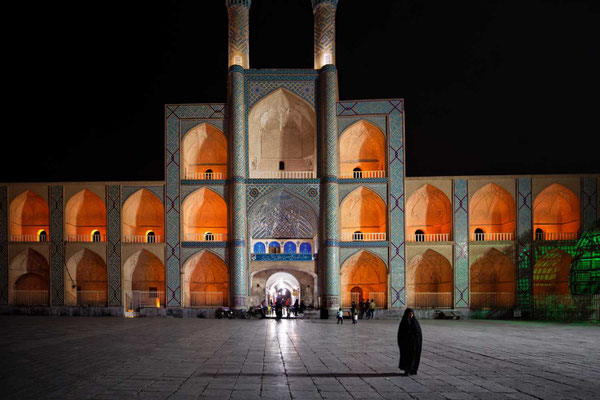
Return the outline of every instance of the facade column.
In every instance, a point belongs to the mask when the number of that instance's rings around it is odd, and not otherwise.
[[[249,69],[249,9],[251,4],[251,0],[226,0],[226,4],[228,9],[228,66],[239,65],[243,68]]]
[[[229,109],[229,141],[231,148],[230,174],[231,178],[230,191],[230,246],[230,274],[232,293],[232,307],[237,308],[245,308],[247,297],[247,278],[246,219],[246,192],[245,183],[247,158],[245,138],[245,105],[244,82],[244,68],[235,65],[230,68],[229,77],[228,105]]]
[[[312,4],[314,16],[314,69],[320,69],[325,65],[331,64],[335,66],[335,16],[338,0],[312,0]]]
[[[322,300],[321,307],[333,310],[339,308],[340,303],[339,282],[339,245],[338,241],[339,229],[339,220],[338,215],[339,205],[338,178],[339,167],[338,160],[338,143],[336,110],[337,96],[337,72],[335,66],[327,65],[321,69],[321,101],[322,171],[322,196],[323,200],[322,215],[323,226],[322,231],[322,247],[323,259],[321,263],[323,278]]]

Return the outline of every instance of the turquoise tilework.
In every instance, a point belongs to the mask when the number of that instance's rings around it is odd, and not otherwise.
[[[454,182],[454,237],[455,241],[454,256],[454,269],[455,283],[454,304],[456,308],[469,306],[469,260],[468,219],[468,182],[464,179],[456,179]]]
[[[108,306],[122,306],[121,275],[121,243],[120,224],[121,218],[120,187],[117,185],[111,185],[107,187],[106,203],[107,213],[107,239],[108,295]]]
[[[63,186],[50,186],[49,193],[50,205],[49,203],[50,213],[50,297],[51,305],[55,306],[64,304],[64,280],[63,276],[65,261],[65,253],[63,237]]]
[[[517,232],[518,249],[515,265],[517,265],[518,275],[517,296],[518,306],[522,309],[528,309],[530,300],[533,293],[532,280],[533,273],[531,260],[526,263],[519,263],[519,257],[529,257],[529,254],[523,253],[526,248],[532,241],[533,234],[532,229],[532,215],[533,211],[532,202],[532,182],[531,178],[519,178],[517,182],[517,215],[518,219]]]
[[[9,268],[8,263],[8,211],[7,186],[0,186],[0,304],[8,304],[9,297],[8,292],[8,272]]]
[[[592,227],[593,223],[598,219],[597,200],[598,191],[597,190],[597,181],[595,177],[589,177],[583,178],[581,202],[583,203],[581,207],[583,216],[583,229],[588,230]]]

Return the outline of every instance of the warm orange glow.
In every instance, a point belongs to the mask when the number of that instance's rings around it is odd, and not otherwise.
[[[512,261],[508,256],[494,248],[492,248],[483,255],[475,260],[470,268],[470,278],[471,304],[472,308],[480,308],[489,296],[488,294],[514,294],[516,289],[516,269]],[[496,296],[496,306],[510,307],[514,306],[515,296],[503,295],[501,296]]]
[[[9,267],[9,290],[49,290],[49,272],[50,268],[48,262],[45,257],[33,249],[30,248],[17,254],[11,261]]]
[[[150,288],[157,288],[159,292],[164,292],[165,283],[164,282],[165,275],[164,266],[160,259],[150,252],[144,249],[139,252],[131,278],[131,282],[132,290],[146,291],[150,291]]]
[[[147,189],[140,189],[127,198],[123,205],[122,216],[122,232],[124,237],[132,235],[143,235],[147,237],[148,232],[154,232],[159,238],[162,243],[164,240],[164,208],[162,203],[156,195]]]
[[[216,175],[207,177],[212,178],[227,179],[227,140],[223,132],[211,124],[202,123],[188,131],[183,138],[182,143],[183,168],[184,173],[191,174],[205,173],[209,168]],[[207,179],[205,175],[189,175],[183,177],[189,179]]]
[[[211,251],[206,250],[192,256],[185,264],[184,269],[184,300],[186,305],[190,306],[190,292],[209,292],[214,293],[218,292],[222,293],[223,305],[227,306],[229,297],[228,282],[228,271],[227,266],[223,260]]]
[[[353,233],[359,231],[363,233],[387,233],[386,205],[379,195],[370,189],[365,187],[361,187],[356,189],[345,197],[340,208],[340,217],[342,234]]]
[[[89,190],[86,189],[79,192],[73,196],[67,201],[65,209],[66,233],[67,236],[74,235],[91,235],[94,230],[97,230],[103,238],[106,233],[106,208],[104,203],[101,198]]]
[[[375,125],[365,120],[361,120],[346,128],[340,137],[339,141],[340,163],[340,174],[350,173],[356,168],[360,168],[361,171],[385,171],[386,150],[385,137],[382,131]]]
[[[156,308],[160,308],[160,297],[157,297],[155,298],[156,302],[155,300],[156,306]]]
[[[29,190],[26,190],[11,201],[9,209],[10,221],[10,235],[38,235],[41,230],[49,232],[49,208],[45,200],[37,194]]]
[[[537,295],[567,295],[570,293],[569,286],[569,278],[570,266],[572,258],[569,254],[559,249],[554,249],[546,254],[535,263],[533,273],[533,293],[534,297]]]
[[[533,216],[534,232],[539,229],[544,233],[571,233],[576,234],[580,226],[580,207],[578,197],[569,189],[559,184],[554,183],[543,190],[535,199],[533,206]]]
[[[384,293],[383,298],[387,299],[387,280],[388,274],[386,265],[380,258],[367,251],[361,251],[345,261],[341,268],[342,304],[349,304],[351,299],[351,292],[363,293],[364,299],[373,297],[372,293]],[[377,307],[386,307],[386,304],[377,304]]]
[[[475,229],[480,229],[485,233],[514,233],[515,227],[515,212],[514,199],[508,191],[495,183],[489,183],[481,188],[471,197],[469,205],[469,225],[471,234],[475,233]]]
[[[444,256],[433,250],[429,249],[422,254],[412,258],[408,264],[406,269],[407,273],[406,277],[408,304],[410,305],[414,304],[415,293],[453,293],[453,270],[451,264]]]
[[[420,230],[425,234],[451,234],[452,207],[448,197],[440,190],[430,184],[426,184],[414,192],[408,199],[406,205],[406,214],[407,234],[414,235],[416,231]]]
[[[183,228],[184,234],[204,234],[207,230],[214,234],[227,234],[227,205],[223,198],[218,194],[210,189],[202,188],[192,193],[184,200],[182,208],[183,214]]]

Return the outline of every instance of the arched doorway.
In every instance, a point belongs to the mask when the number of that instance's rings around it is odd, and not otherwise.
[[[106,306],[107,302],[107,267],[105,262],[100,255],[88,249],[84,249],[71,256],[67,262],[64,280],[65,294],[65,304],[75,306]]]
[[[342,303],[343,307],[350,307],[352,301],[359,302],[361,298],[374,300],[377,308],[387,308],[387,283],[388,273],[386,264],[380,258],[369,252],[363,250],[349,257],[343,264],[340,270],[341,275]]]
[[[499,250],[493,248],[488,250],[480,257],[475,260],[470,268],[470,306],[473,309],[490,308],[509,308],[514,307],[515,303],[516,279],[516,269],[510,258]]]
[[[9,273],[10,303],[16,305],[24,305],[29,306],[49,304],[49,289],[50,285],[49,280],[49,263],[43,255],[32,249],[27,249],[16,255],[12,260],[9,266]]]
[[[344,130],[340,136],[339,145],[340,176],[342,179],[379,178],[385,177],[386,141],[384,134],[377,126],[365,120],[360,120]]]
[[[407,265],[407,274],[406,278],[407,286],[407,299],[408,305],[417,308],[429,308],[433,307],[446,308],[452,308],[453,274],[453,270],[451,265],[447,258],[433,250],[429,249],[422,254],[413,257]]]
[[[188,307],[215,308],[229,305],[229,285],[228,268],[224,261],[216,254],[208,250],[204,250],[190,257],[185,263],[183,267],[183,294],[184,306]]]
[[[123,295],[127,309],[137,310],[141,307],[159,307],[165,305],[165,272],[163,263],[158,257],[146,249],[142,249],[132,254],[125,262],[122,269],[122,281]]]
[[[297,299],[300,304],[301,298],[301,293],[300,284],[297,278],[292,274],[285,272],[277,272],[268,277],[265,287],[265,299],[268,303],[273,302],[274,305],[277,300],[283,300],[284,304],[288,299],[291,306]]]

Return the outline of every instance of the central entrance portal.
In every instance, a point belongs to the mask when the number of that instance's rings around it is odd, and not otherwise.
[[[284,305],[289,298],[289,304],[293,305],[296,300],[301,301],[300,294],[300,285],[298,280],[294,276],[289,273],[283,272],[278,272],[271,275],[268,279],[265,286],[265,298],[268,304],[275,304],[277,300],[283,300]]]

